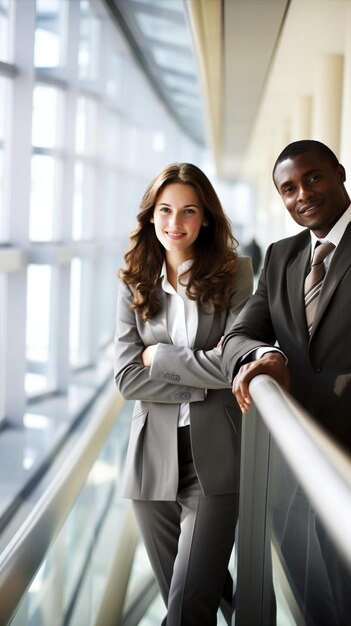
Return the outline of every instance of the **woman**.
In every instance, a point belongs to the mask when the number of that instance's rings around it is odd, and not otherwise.
[[[218,198],[209,180],[201,170],[192,164],[177,163],[165,167],[149,185],[142,200],[137,226],[131,236],[131,246],[125,257],[126,267],[119,273],[122,282],[119,292],[116,339],[116,380],[119,391],[127,399],[136,400],[125,467],[124,495],[132,499],[136,517],[159,587],[167,608],[167,616],[163,622],[169,626],[208,626],[216,624],[216,615],[227,579],[227,568],[233,544],[238,502],[241,414],[232,396],[230,385],[221,372],[220,342],[226,328],[230,326],[252,292],[252,267],[249,258],[237,256],[236,243]]]

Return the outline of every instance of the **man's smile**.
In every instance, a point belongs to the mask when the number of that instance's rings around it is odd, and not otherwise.
[[[298,211],[297,211],[299,215],[303,215],[313,213],[316,211],[318,211],[322,203],[322,201],[319,201],[312,204],[306,205],[303,205],[305,206],[299,208]]]

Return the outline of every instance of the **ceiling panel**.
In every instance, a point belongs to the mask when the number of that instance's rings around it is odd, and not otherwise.
[[[150,81],[172,115],[187,134],[196,142],[202,145],[206,145],[206,135],[203,111],[203,99],[199,82],[197,60],[195,56],[185,3],[181,0],[104,0],[118,21]]]

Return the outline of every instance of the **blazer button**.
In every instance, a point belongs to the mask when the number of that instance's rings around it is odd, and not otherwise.
[[[170,372],[164,372],[163,375],[163,379],[165,380],[169,380],[175,382],[179,382],[180,380],[180,376],[174,373]]]
[[[183,401],[187,401],[190,400],[191,396],[191,393],[187,392],[181,392],[177,394],[175,394],[176,399],[177,398],[178,398]]]
[[[322,370],[322,368],[318,366],[314,368],[315,373],[320,373]]]

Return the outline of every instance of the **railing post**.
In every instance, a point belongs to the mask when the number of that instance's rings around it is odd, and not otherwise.
[[[243,416],[242,437],[240,498],[239,503],[239,518],[237,548],[237,590],[236,595],[235,626],[273,626],[275,622],[274,614],[274,600],[271,570],[270,535],[268,527],[267,505],[270,435],[253,405],[248,414]]]

